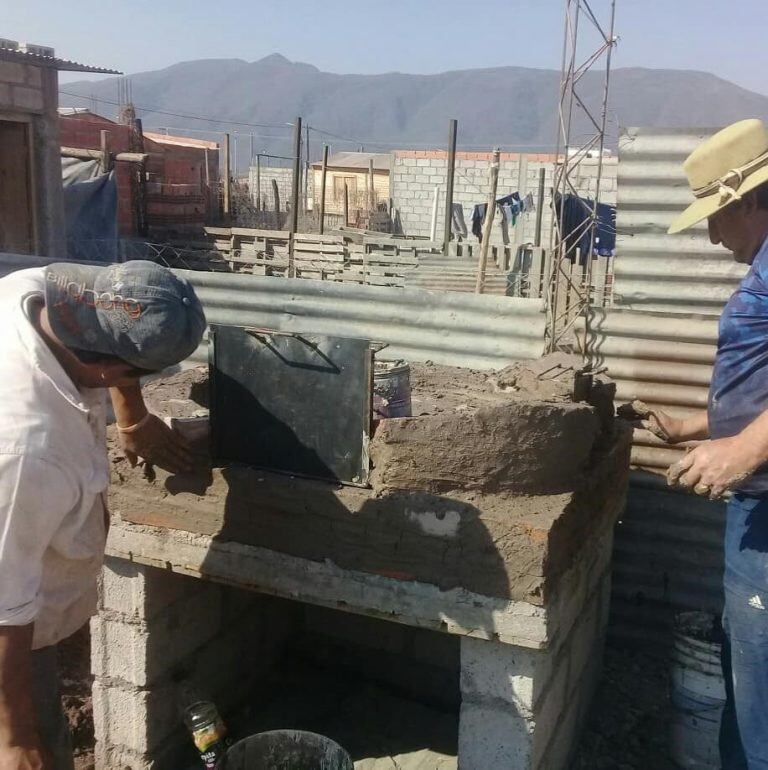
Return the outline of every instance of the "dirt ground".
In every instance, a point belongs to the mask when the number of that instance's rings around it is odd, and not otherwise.
[[[63,708],[71,730],[75,762],[75,770],[94,770],[94,732],[91,691],[93,678],[90,672],[90,639],[89,626],[85,625],[81,630],[59,645],[59,666]]]
[[[293,671],[281,672],[280,687],[264,687],[264,694],[231,725],[233,734],[244,735],[260,730],[301,725],[337,739],[353,753],[357,770],[426,770],[455,768],[456,716],[402,699],[376,686],[351,682],[337,675],[318,672],[312,691],[321,694],[310,703],[306,697],[307,672]],[[676,770],[666,751],[670,713],[668,665],[657,658],[607,646],[603,677],[571,770]],[[93,731],[88,626],[62,645],[60,655],[63,702],[73,733],[76,770],[93,770]],[[415,735],[412,727],[419,724],[429,726]]]

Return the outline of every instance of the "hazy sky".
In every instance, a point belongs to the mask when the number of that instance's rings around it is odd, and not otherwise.
[[[26,0],[4,4],[2,37],[55,46],[57,55],[132,73],[161,68],[180,61],[204,58],[239,58],[252,61],[274,52],[336,73],[374,73],[390,71],[433,73],[446,70],[510,65],[560,69],[564,0],[485,0],[476,3],[454,0],[355,0],[228,0],[222,3],[198,0],[131,0],[127,3],[104,0]],[[617,0],[616,31],[620,39],[614,65],[706,70],[749,89],[768,95],[768,0]],[[603,17],[609,0],[590,0],[596,15]],[[68,75],[64,81],[83,77]]]

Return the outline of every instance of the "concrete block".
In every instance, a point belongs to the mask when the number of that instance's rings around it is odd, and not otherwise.
[[[536,766],[540,758],[544,756],[554,734],[559,731],[559,725],[565,711],[571,707],[578,709],[579,703],[570,704],[568,697],[568,690],[570,667],[570,660],[567,649],[563,649],[555,662],[555,668],[549,685],[537,704],[536,712],[534,716],[533,766]]]
[[[7,108],[12,107],[11,89],[10,85],[4,83],[0,83],[0,106]]]
[[[579,711],[574,703],[564,713],[559,723],[557,731],[553,734],[549,745],[541,761],[534,766],[538,770],[565,770],[569,767],[572,756],[575,750],[579,724]]]
[[[120,613],[130,621],[150,620],[176,601],[191,595],[205,591],[206,587],[203,581],[175,573],[141,565],[115,558],[107,558],[101,576],[99,609],[112,613]]]
[[[127,686],[122,688],[111,681],[108,685],[98,679],[93,683],[93,707],[95,732],[98,740],[107,746],[120,746],[138,754],[148,753],[181,726],[177,704],[171,700],[170,702],[147,690]]]
[[[416,166],[419,167],[429,167],[430,165],[430,159],[424,158],[420,158],[416,159]]]
[[[520,713],[530,717],[541,695],[547,687],[553,672],[554,661],[553,656],[545,651],[534,650],[465,637],[461,639],[461,687],[462,697],[469,702],[502,702],[510,705]]]
[[[39,112],[43,110],[43,96],[40,90],[23,86],[17,86],[12,86],[11,97],[13,106],[18,109]]]
[[[600,597],[599,592],[595,592],[592,600],[575,626],[567,644],[570,650],[570,658],[568,694],[575,692],[582,680],[582,676],[589,662],[595,658],[602,659],[603,641],[597,634],[597,628],[599,616],[599,609],[598,601]]]
[[[531,770],[532,747],[531,724],[521,717],[504,708],[462,703],[459,724],[459,755],[458,770]]]
[[[146,686],[166,673],[181,660],[218,633],[221,619],[220,587],[209,583],[204,592],[175,604],[149,625],[145,623],[129,623],[119,619],[110,619],[108,614],[102,613],[91,620],[92,647],[92,671],[97,676],[118,678],[138,686]]]
[[[42,87],[42,70],[38,67],[27,66],[26,69],[26,84],[34,88],[41,89]]]
[[[26,70],[29,69],[29,65],[25,65],[17,62],[6,62],[4,61],[0,63],[0,81],[8,83],[24,84],[26,81]]]

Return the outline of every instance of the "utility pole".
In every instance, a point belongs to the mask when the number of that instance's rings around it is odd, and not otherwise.
[[[297,117],[294,126],[294,149],[291,205],[290,220],[290,232],[294,234],[297,230],[301,168],[302,132],[301,134],[302,122],[301,117]]]
[[[546,170],[543,165],[539,171],[539,176],[537,202],[534,245],[541,246],[542,224],[545,190],[545,178]]]
[[[344,183],[343,206],[343,211],[344,225],[347,226],[349,225],[349,194],[348,185],[346,181]]]
[[[310,135],[309,137],[310,128],[309,124],[306,124],[305,129],[306,138],[305,145],[306,154],[305,157],[305,167],[304,190],[304,204],[305,212],[309,210],[308,198],[310,169]]]
[[[294,126],[294,159],[292,185],[292,199],[290,216],[289,255],[288,278],[295,278],[294,247],[294,239],[297,229],[298,219],[299,197],[301,168],[302,122],[301,117],[297,117]]]
[[[223,196],[223,212],[225,224],[229,224],[231,209],[231,189],[230,146],[230,134],[226,132],[224,144],[224,173]]]
[[[261,157],[258,153],[256,156],[256,178],[255,182],[256,190],[256,207],[257,211],[261,211],[261,166],[260,157]]]
[[[326,195],[327,169],[329,150],[328,145],[324,145],[323,152],[320,193],[319,208],[319,233],[324,235],[324,225],[325,207]]]
[[[453,209],[453,199],[455,168],[457,135],[457,120],[451,119],[449,122],[449,131],[446,186],[445,213],[443,241],[443,253],[447,256],[449,252],[449,246],[451,235],[451,228]]]
[[[495,213],[498,181],[500,158],[500,149],[494,149],[491,164],[489,170],[490,187],[485,216],[483,223],[481,251],[480,255],[475,293],[483,293],[485,281],[485,276],[487,261],[487,257],[492,226]]]

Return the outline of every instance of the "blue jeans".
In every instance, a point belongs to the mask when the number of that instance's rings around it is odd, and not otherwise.
[[[70,732],[62,708],[58,674],[56,646],[52,646],[32,651],[32,693],[41,741],[52,757],[55,770],[74,770],[74,766]]]
[[[725,542],[725,605],[723,624],[726,638],[723,648],[723,668],[727,698],[722,719],[720,735],[720,750],[723,770],[768,770],[768,499],[735,494],[728,505]]]

